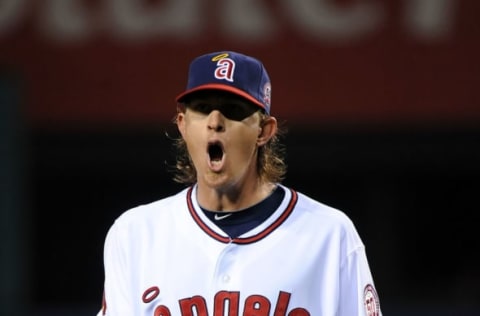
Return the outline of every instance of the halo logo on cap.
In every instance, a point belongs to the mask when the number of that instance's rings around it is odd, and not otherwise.
[[[271,99],[271,86],[269,77],[264,66],[258,59],[242,54],[230,51],[225,51],[206,54],[195,58],[191,63],[189,68],[188,79],[186,90],[176,97],[176,102],[184,102],[188,96],[197,91],[206,90],[220,90],[229,92],[246,99],[258,106],[268,114],[270,113]]]

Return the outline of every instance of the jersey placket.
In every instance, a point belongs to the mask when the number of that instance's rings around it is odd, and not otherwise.
[[[237,255],[239,245],[235,244],[230,241],[224,248],[220,253],[216,261],[216,265],[213,278],[214,283],[215,291],[233,289],[236,287],[234,285],[239,281],[235,279],[234,267]]]

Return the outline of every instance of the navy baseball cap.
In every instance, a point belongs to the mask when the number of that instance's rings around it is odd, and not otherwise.
[[[220,90],[229,92],[245,98],[261,108],[268,114],[270,113],[271,97],[271,85],[269,77],[263,64],[258,60],[252,57],[232,51],[223,51],[206,54],[195,58],[191,63],[189,68],[188,79],[186,90],[176,97],[176,102],[183,102],[187,96],[195,92],[203,90]]]

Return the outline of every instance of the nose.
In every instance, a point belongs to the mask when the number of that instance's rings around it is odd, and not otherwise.
[[[213,130],[216,132],[220,132],[225,130],[225,118],[221,112],[217,110],[214,110],[209,113],[207,126],[209,130]]]

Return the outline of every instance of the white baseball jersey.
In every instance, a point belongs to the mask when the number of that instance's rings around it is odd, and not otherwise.
[[[97,315],[124,316],[162,316],[175,315],[222,316],[226,315],[271,316],[381,316],[380,307],[363,245],[350,219],[342,212],[322,204],[302,194],[283,186],[286,193],[282,203],[270,217],[256,228],[236,238],[230,238],[210,220],[200,208],[196,199],[196,187],[192,186],[173,196],[128,211],[121,215],[110,229],[106,239],[104,256],[105,278],[104,307]]]

